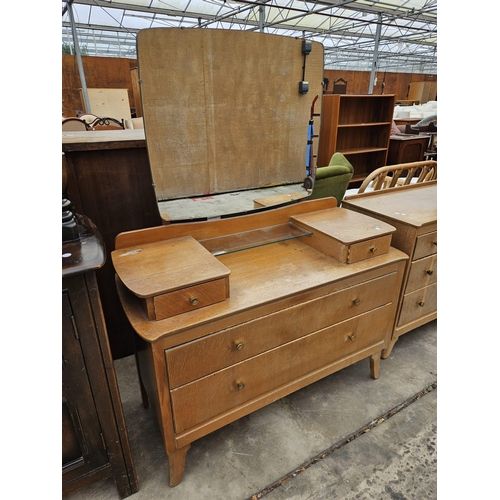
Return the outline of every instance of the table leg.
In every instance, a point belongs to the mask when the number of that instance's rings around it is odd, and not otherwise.
[[[168,458],[169,470],[169,483],[170,487],[174,487],[181,482],[184,471],[186,454],[189,449],[191,445],[189,444],[179,449],[177,449],[173,452],[167,454]]]
[[[382,359],[385,359],[389,357],[395,344],[398,339],[398,337],[394,337],[390,342],[388,347],[382,351]]]
[[[370,357],[370,371],[372,378],[377,379],[379,378],[380,374],[380,366],[381,352],[377,352],[379,353],[376,353]]]

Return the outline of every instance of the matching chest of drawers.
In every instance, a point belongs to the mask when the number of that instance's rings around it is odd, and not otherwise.
[[[384,358],[388,356],[399,336],[437,318],[437,181],[351,196],[343,200],[343,207],[377,218],[392,225],[396,228],[391,244],[405,253],[410,257],[403,284],[403,291],[392,340],[389,348],[382,354]]]
[[[322,199],[240,218],[236,221],[213,221],[172,226],[119,236],[112,256],[117,274],[117,287],[126,314],[136,332],[137,356],[144,402],[154,407],[162,431],[169,462],[169,482],[172,487],[181,481],[186,453],[193,441],[249,413],[362,359],[369,359],[371,377],[378,378],[381,352],[389,348],[399,302],[401,286],[408,257],[390,245],[394,227],[369,217],[335,207],[335,200]],[[191,255],[200,255],[197,277],[204,273],[204,281],[196,287],[223,279],[225,298],[213,301],[203,298],[205,305],[201,307],[197,296],[182,295],[183,284],[190,289],[194,282],[185,275],[185,280],[173,279],[177,266],[187,275],[194,262],[172,264],[172,272],[166,272],[167,264],[159,257],[151,258],[156,249],[177,241],[182,247],[189,232],[189,246],[200,246]],[[177,312],[156,319],[145,304],[153,299],[137,281],[141,275],[155,286],[155,293],[162,295],[154,270],[155,262],[161,263],[168,292],[177,291],[174,302],[184,302]],[[265,226],[266,244],[256,242],[252,234]],[[232,243],[244,239],[251,243],[245,248],[231,249]],[[219,237],[228,243],[228,252],[220,251]],[[178,254],[179,261],[190,259],[190,254]],[[208,249],[218,248],[216,257]],[[279,235],[274,242],[270,234]]]

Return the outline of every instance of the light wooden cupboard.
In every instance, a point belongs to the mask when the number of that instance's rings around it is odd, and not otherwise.
[[[404,271],[408,256],[389,245],[395,228],[378,220],[337,207],[335,198],[323,198],[236,218],[167,225],[118,235],[112,256],[118,290],[125,312],[136,333],[137,357],[144,405],[153,405],[162,433],[169,463],[169,484],[174,487],[182,479],[186,454],[193,441],[235,420],[362,359],[369,358],[371,376],[378,379],[381,352],[388,348],[392,335]]]
[[[414,82],[410,83],[409,91],[408,95],[408,99],[418,101],[419,104],[423,104],[429,101],[435,101],[437,98],[437,82]]]
[[[389,347],[382,355],[383,359],[388,357],[395,343],[401,335],[437,318],[437,181],[430,182],[349,196],[343,202],[343,207],[373,217],[390,224],[396,228],[392,241],[392,245],[409,255],[410,259],[404,278],[402,297],[392,339]]]
[[[87,92],[89,100],[90,108],[85,111],[100,117],[111,117],[119,120],[131,118],[130,104],[129,102],[128,89],[91,88],[87,88]],[[82,95],[82,102],[85,106],[85,102]],[[80,90],[81,94],[84,91]]]
[[[354,167],[354,174],[350,182],[352,186],[359,185],[370,172],[386,164],[394,109],[394,95],[323,95],[321,115],[321,126],[319,136],[319,145],[317,167],[328,165],[331,157],[336,151],[342,153]]]

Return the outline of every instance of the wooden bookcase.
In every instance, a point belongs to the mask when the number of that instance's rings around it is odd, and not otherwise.
[[[386,165],[394,107],[394,95],[323,95],[317,167],[328,165],[331,157],[335,152],[342,152],[354,167],[354,175],[349,184],[353,185],[360,184],[369,173],[377,168]]]

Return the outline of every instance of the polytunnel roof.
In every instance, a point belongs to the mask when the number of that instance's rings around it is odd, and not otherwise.
[[[82,55],[114,57],[136,58],[136,35],[139,30],[153,27],[212,28],[249,30],[314,40],[325,45],[325,69],[372,70],[375,61],[377,71],[424,73],[437,74],[437,0],[328,0],[314,1],[292,0],[70,0],[62,2],[62,39],[63,49],[74,51],[73,28],[76,34]]]

